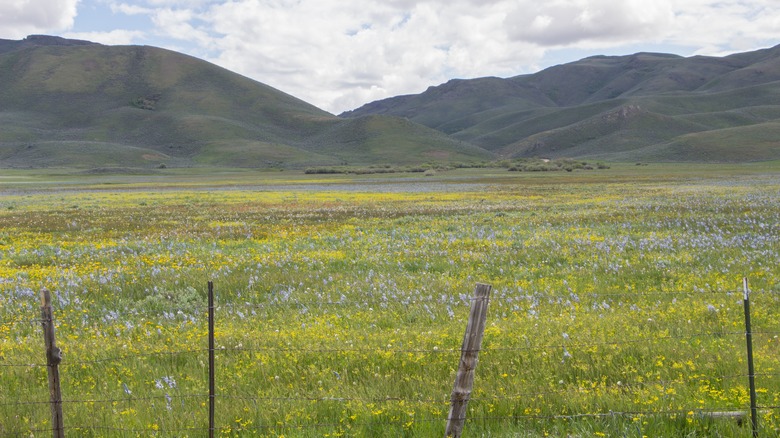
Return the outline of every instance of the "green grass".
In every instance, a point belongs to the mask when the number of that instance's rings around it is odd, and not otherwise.
[[[160,169],[142,173],[99,174],[71,170],[9,171],[0,178],[0,365],[41,363],[42,352],[37,291],[45,286],[54,292],[58,342],[65,354],[61,368],[66,426],[80,436],[203,436],[207,417],[205,283],[214,280],[217,293],[217,426],[223,436],[442,436],[471,294],[477,281],[494,285],[465,433],[471,436],[751,436],[750,429],[731,420],[708,420],[702,411],[747,409],[740,285],[743,274],[750,277],[760,405],[776,407],[780,388],[772,375],[780,364],[774,333],[778,331],[777,207],[780,182],[777,162],[743,165],[651,164],[644,166],[617,164],[598,172],[509,172],[504,169],[459,169],[425,177],[410,174],[329,176],[241,169]],[[18,402],[47,400],[45,367],[4,367],[0,377],[0,434],[15,435],[49,427],[48,406]],[[780,427],[776,409],[761,409],[761,435],[775,435]]]

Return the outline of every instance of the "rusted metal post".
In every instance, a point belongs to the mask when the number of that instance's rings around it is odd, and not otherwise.
[[[460,438],[465,422],[468,402],[472,391],[476,366],[478,362],[478,356],[481,346],[485,328],[491,285],[477,284],[466,329],[462,346],[461,357],[451,397],[451,407],[444,437]]]
[[[214,356],[215,352],[214,331],[214,298],[213,281],[208,281],[208,326],[209,376],[209,438],[213,438],[215,430],[215,363]]]
[[[749,290],[747,278],[743,278],[744,306],[747,352],[748,371],[750,399],[751,421],[752,431],[753,437],[758,437],[757,414],[757,399],[756,394],[752,342],[752,333],[750,315]]]
[[[52,420],[52,429],[54,438],[64,438],[64,426],[62,408],[62,399],[58,366],[62,359],[61,351],[56,345],[53,317],[53,311],[51,303],[51,293],[46,289],[41,289],[41,296],[42,305],[41,310],[41,321],[43,329],[46,351],[48,378],[50,397],[50,404]]]

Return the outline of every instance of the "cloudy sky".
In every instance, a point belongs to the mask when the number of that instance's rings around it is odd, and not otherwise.
[[[167,48],[202,58],[277,88],[335,114],[377,99],[403,94],[418,93],[451,79],[487,76],[511,77],[596,54],[621,55],[646,50],[684,55],[720,55],[780,45],[780,0],[288,0],[0,0],[0,39],[20,39],[30,34],[49,34],[110,44],[142,44]]]

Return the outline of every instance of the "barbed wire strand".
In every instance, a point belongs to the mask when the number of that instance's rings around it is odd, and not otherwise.
[[[361,307],[397,305],[406,306],[413,304],[465,304],[476,299],[472,296],[463,296],[444,295],[437,297],[427,297],[413,296],[396,297],[392,299],[366,300],[359,301],[348,299],[341,300],[307,301],[288,299],[275,300],[261,303],[250,303],[246,302],[242,305],[219,305],[216,310],[233,310],[238,308],[253,309],[265,309],[269,307],[281,307],[286,306],[303,308],[331,306],[357,306]],[[560,294],[537,293],[493,296],[489,299],[491,303],[517,304],[527,301],[546,300],[552,304],[564,304],[568,301],[590,297],[606,298],[637,297],[648,297],[652,296],[665,297],[693,296],[705,294],[731,296],[742,296],[742,292],[734,290],[725,292],[721,291],[656,292],[640,292],[628,293],[606,292],[602,293],[594,292],[579,293],[573,292],[564,292]]]
[[[501,396],[477,397],[469,397],[471,401],[482,401],[507,400],[525,398],[533,398],[545,395],[579,392],[584,389],[600,389],[605,390],[614,389],[629,390],[637,387],[658,386],[666,387],[676,384],[682,384],[704,380],[712,380],[742,379],[749,376],[744,374],[737,375],[703,376],[698,379],[687,379],[661,380],[634,382],[624,382],[607,385],[599,385],[591,388],[567,386],[561,389],[537,392],[532,392]],[[253,401],[351,401],[369,403],[397,401],[401,402],[422,403],[450,403],[449,398],[439,399],[413,399],[401,397],[392,397],[388,396],[375,398],[345,397],[263,397],[244,395],[229,395],[217,394],[216,398]],[[168,395],[137,397],[130,396],[119,398],[93,399],[63,399],[62,404],[69,404],[106,403],[143,401],[161,399],[206,398],[208,394],[178,394],[176,395]],[[0,403],[1,406],[50,404],[50,401],[18,401],[14,402]],[[780,373],[762,373],[753,376],[769,377],[780,376]]]
[[[144,429],[136,428],[124,428],[105,426],[70,426],[72,427],[65,426],[63,430],[100,430],[116,432],[123,432],[144,433],[151,434],[156,437],[160,434],[166,434],[183,432],[206,431],[210,430],[206,427],[198,427],[163,429],[154,429],[148,428]]]
[[[618,417],[639,417],[662,416],[676,417],[681,416],[697,418],[705,417],[709,414],[727,412],[747,415],[747,409],[736,407],[725,407],[708,409],[698,408],[651,411],[614,411],[591,413],[569,414],[530,414],[524,415],[467,417],[465,421],[469,423],[492,421],[549,420],[566,420],[599,419]],[[290,430],[310,430],[336,427],[341,428],[356,428],[374,425],[376,423],[362,422],[328,422],[330,423],[285,424],[254,425],[240,428],[244,431],[281,429]],[[444,423],[449,420],[445,418],[419,418],[415,416],[408,419],[392,421],[383,421],[381,426],[396,426],[405,427],[411,424],[430,423]],[[110,427],[111,426],[65,426],[66,430],[100,430],[116,432],[149,433],[152,429]],[[161,428],[153,431],[156,435],[183,432],[205,431],[210,429],[202,427],[182,427],[169,429]],[[38,433],[51,432],[55,429],[32,429],[27,432]],[[780,406],[758,406],[762,410],[773,410],[780,409]],[[221,426],[217,424],[216,429],[220,430],[225,426],[235,427],[231,424]]]
[[[704,337],[743,336],[745,332],[704,332],[681,335],[665,336],[645,338],[621,341],[608,341],[588,343],[568,343],[535,345],[520,347],[484,347],[479,351],[486,352],[504,352],[558,349],[581,349],[599,346],[612,345],[629,345],[643,343],[650,341],[690,339]],[[393,349],[389,348],[363,349],[348,348],[344,349],[332,348],[291,348],[259,347],[255,348],[245,347],[220,347],[215,350],[221,352],[249,352],[282,353],[358,353],[365,354],[369,353],[416,354],[452,354],[461,352],[461,349],[439,349],[435,348],[427,349]],[[172,356],[207,352],[208,348],[198,349],[127,354],[96,359],[73,361],[64,361],[60,363],[61,367],[79,366],[116,361],[122,361],[135,358],[158,356]],[[45,367],[49,365],[42,363],[0,363],[0,367]],[[753,332],[753,334],[766,335],[780,335],[778,332]]]
[[[654,340],[667,340],[690,339],[704,337],[743,336],[745,332],[726,332],[722,333],[712,332],[706,332],[692,334],[646,338],[623,341],[609,341],[589,343],[568,343],[535,345],[522,347],[484,347],[478,351],[485,352],[498,351],[503,352],[522,351],[540,349],[555,349],[568,348],[577,349],[608,345],[626,345],[644,343]],[[382,348],[370,349],[354,348],[338,349],[332,348],[310,349],[306,348],[248,347],[226,347],[217,349],[221,351],[270,352],[277,353],[291,353],[295,352],[312,353],[397,353],[401,354],[410,353],[429,353],[433,354],[444,353],[460,353],[462,349],[402,349]]]
[[[469,396],[468,401],[490,401],[503,400],[526,399],[555,394],[559,395],[580,392],[585,389],[593,390],[597,389],[604,390],[629,390],[641,387],[660,386],[664,388],[680,384],[696,383],[702,380],[726,380],[747,378],[747,375],[724,375],[720,376],[703,376],[699,379],[685,379],[628,382],[615,383],[610,385],[598,385],[594,387],[576,386],[567,385],[566,387],[558,389],[499,396]],[[409,398],[388,396],[373,398],[351,397],[338,397],[334,396],[328,397],[262,397],[246,395],[223,395],[217,394],[217,398],[251,401],[272,401],[276,402],[285,401],[291,402],[300,401],[346,401],[366,403],[396,402],[417,403],[439,403],[450,404],[449,396],[442,398]]]
[[[79,366],[116,361],[117,362],[135,358],[140,358],[158,356],[173,356],[208,352],[208,348],[201,349],[182,350],[158,352],[138,353],[128,354],[97,359],[73,361],[68,361],[64,360],[60,363],[60,367]]]
[[[557,294],[530,292],[513,295],[504,292],[499,295],[495,294],[489,300],[494,303],[502,303],[515,304],[524,301],[546,299],[554,304],[565,304],[563,300],[580,299],[584,297],[614,298],[619,297],[641,297],[658,296],[662,297],[693,296],[705,294],[732,296],[742,296],[742,291],[736,289],[727,291],[719,290],[698,290],[671,292],[581,292],[567,291]],[[369,305],[412,304],[421,303],[454,304],[474,301],[475,297],[463,295],[457,296],[450,295],[432,296],[417,296],[397,297],[392,300],[387,299],[358,301],[350,300],[305,301],[288,299],[271,301],[260,303],[247,303],[243,305],[229,304],[218,305],[216,309],[230,310],[241,307],[258,308],[287,305],[312,307],[321,306],[356,305],[365,306]],[[192,307],[164,309],[151,311],[141,311],[137,309],[127,311],[102,309],[102,318],[95,318],[99,320],[110,314],[112,318],[122,316],[164,316],[164,314],[172,314],[176,315],[181,312],[189,316],[202,315],[208,311],[206,306],[193,306]],[[780,294],[780,290],[765,290],[751,290],[751,295],[770,294]],[[18,320],[0,320],[0,325],[18,322]],[[25,319],[21,322],[41,322],[41,319]],[[442,301],[442,297],[449,298]]]
[[[11,368],[28,368],[43,367],[47,367],[48,365],[44,363],[10,363],[6,364],[0,364],[0,368],[6,367]]]
[[[121,402],[126,403],[141,401],[146,401],[164,399],[168,400],[172,399],[203,398],[208,398],[208,394],[180,394],[172,395],[166,394],[168,395],[136,397],[130,396],[118,398],[90,399],[65,399],[61,400],[61,404],[96,404],[117,403]],[[0,406],[31,405],[38,405],[51,404],[50,400],[45,401],[23,401],[0,403]]]
[[[63,368],[116,361],[123,361],[129,359],[156,356],[173,356],[194,353],[201,353],[209,349],[197,349],[195,350],[186,350],[167,352],[160,352],[142,353],[90,360],[82,361],[62,361],[58,366]],[[0,367],[15,367],[24,368],[47,367],[50,365],[43,363],[8,363],[4,364],[0,363]]]
[[[548,415],[540,414],[514,415],[509,416],[467,417],[466,422],[472,422],[490,420],[499,420],[503,421],[510,420],[532,419],[536,420],[541,419],[556,420],[565,419],[600,418],[622,416],[629,416],[633,417],[644,416],[677,416],[700,415],[709,413],[732,412],[747,413],[746,408],[732,407],[726,407],[722,408],[715,408],[709,409],[695,408],[672,410],[650,411],[614,411],[595,413],[565,414],[552,414]]]

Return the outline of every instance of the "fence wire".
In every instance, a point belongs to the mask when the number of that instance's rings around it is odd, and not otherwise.
[[[616,417],[658,416],[682,416],[699,415],[716,412],[745,412],[746,406],[726,406],[715,408],[690,407],[673,410],[637,410],[551,415],[469,416],[466,422],[598,419]],[[433,398],[388,395],[384,397],[327,396],[304,395],[283,397],[231,393],[215,393],[216,400],[264,403],[309,402],[379,404],[386,403],[447,405],[450,401],[449,397]],[[702,338],[718,338],[744,336],[746,331],[725,331],[721,332],[700,332],[675,335],[654,335],[631,339],[619,339],[594,342],[577,342],[569,340],[560,343],[531,345],[516,347],[486,346],[481,349],[482,353],[501,352],[523,352],[531,350],[550,350],[563,348],[573,351],[595,347],[644,344],[650,341],[666,341]],[[491,305],[507,306],[530,300],[547,300],[549,304],[559,304],[574,297],[607,300],[631,298],[675,298],[705,294],[741,298],[741,291],[687,291],[685,292],[632,293],[532,294],[502,295],[491,300]],[[215,350],[219,353],[325,354],[419,354],[452,355],[462,352],[457,348],[326,348],[230,347],[221,346]],[[191,355],[205,360],[208,348],[194,348],[183,350],[157,351],[115,355],[85,360],[64,360],[59,366],[66,371],[115,362],[124,363],[130,360]],[[66,406],[84,404],[88,405],[141,403],[158,401],[187,400],[207,400],[210,394],[170,392],[172,394],[90,398],[65,398],[60,402]],[[350,306],[365,307],[391,305],[392,301],[384,300],[307,302],[290,300],[217,306],[217,310],[231,312],[241,309],[265,309],[269,306],[286,306],[294,308],[337,306]],[[711,375],[688,379],[629,381],[597,386],[601,390],[614,390],[629,391],[644,387],[670,386],[692,384],[704,379],[717,381],[732,380],[748,380],[748,374]],[[476,403],[509,400],[519,401],[553,395],[563,396],[583,390],[582,386],[499,395],[472,395],[467,399]],[[253,425],[244,429],[258,431],[283,429],[310,430],[341,427],[345,423],[286,424]],[[65,426],[65,430],[74,431],[148,433],[150,429],[113,427],[106,425]],[[467,304],[474,299],[461,296],[444,299],[440,297],[420,297],[409,301],[410,304]],[[15,326],[29,324],[39,325],[43,320],[33,318],[0,319],[0,326],[10,330]],[[7,358],[0,354],[0,368],[45,368],[48,364],[40,362],[20,363],[6,362]],[[2,408],[49,405],[52,401],[35,399],[0,403]],[[202,427],[174,427],[155,430],[155,434],[171,434],[208,431]],[[168,317],[178,311],[171,311],[142,313],[131,311],[113,314],[111,318],[124,316]],[[204,324],[206,308],[187,308],[187,313]],[[780,372],[758,372],[753,377],[768,379],[780,377]],[[779,290],[750,291],[755,295],[778,296]],[[780,336],[780,332],[769,330],[751,333],[758,336]],[[414,418],[413,422],[445,423],[446,419],[427,419]],[[763,411],[780,410],[780,406],[772,404],[757,405]],[[386,421],[382,424],[400,427],[406,425],[406,421]],[[33,433],[52,432],[52,429],[29,429]],[[349,422],[350,426],[359,427],[369,423]],[[231,424],[221,424],[217,429]]]

